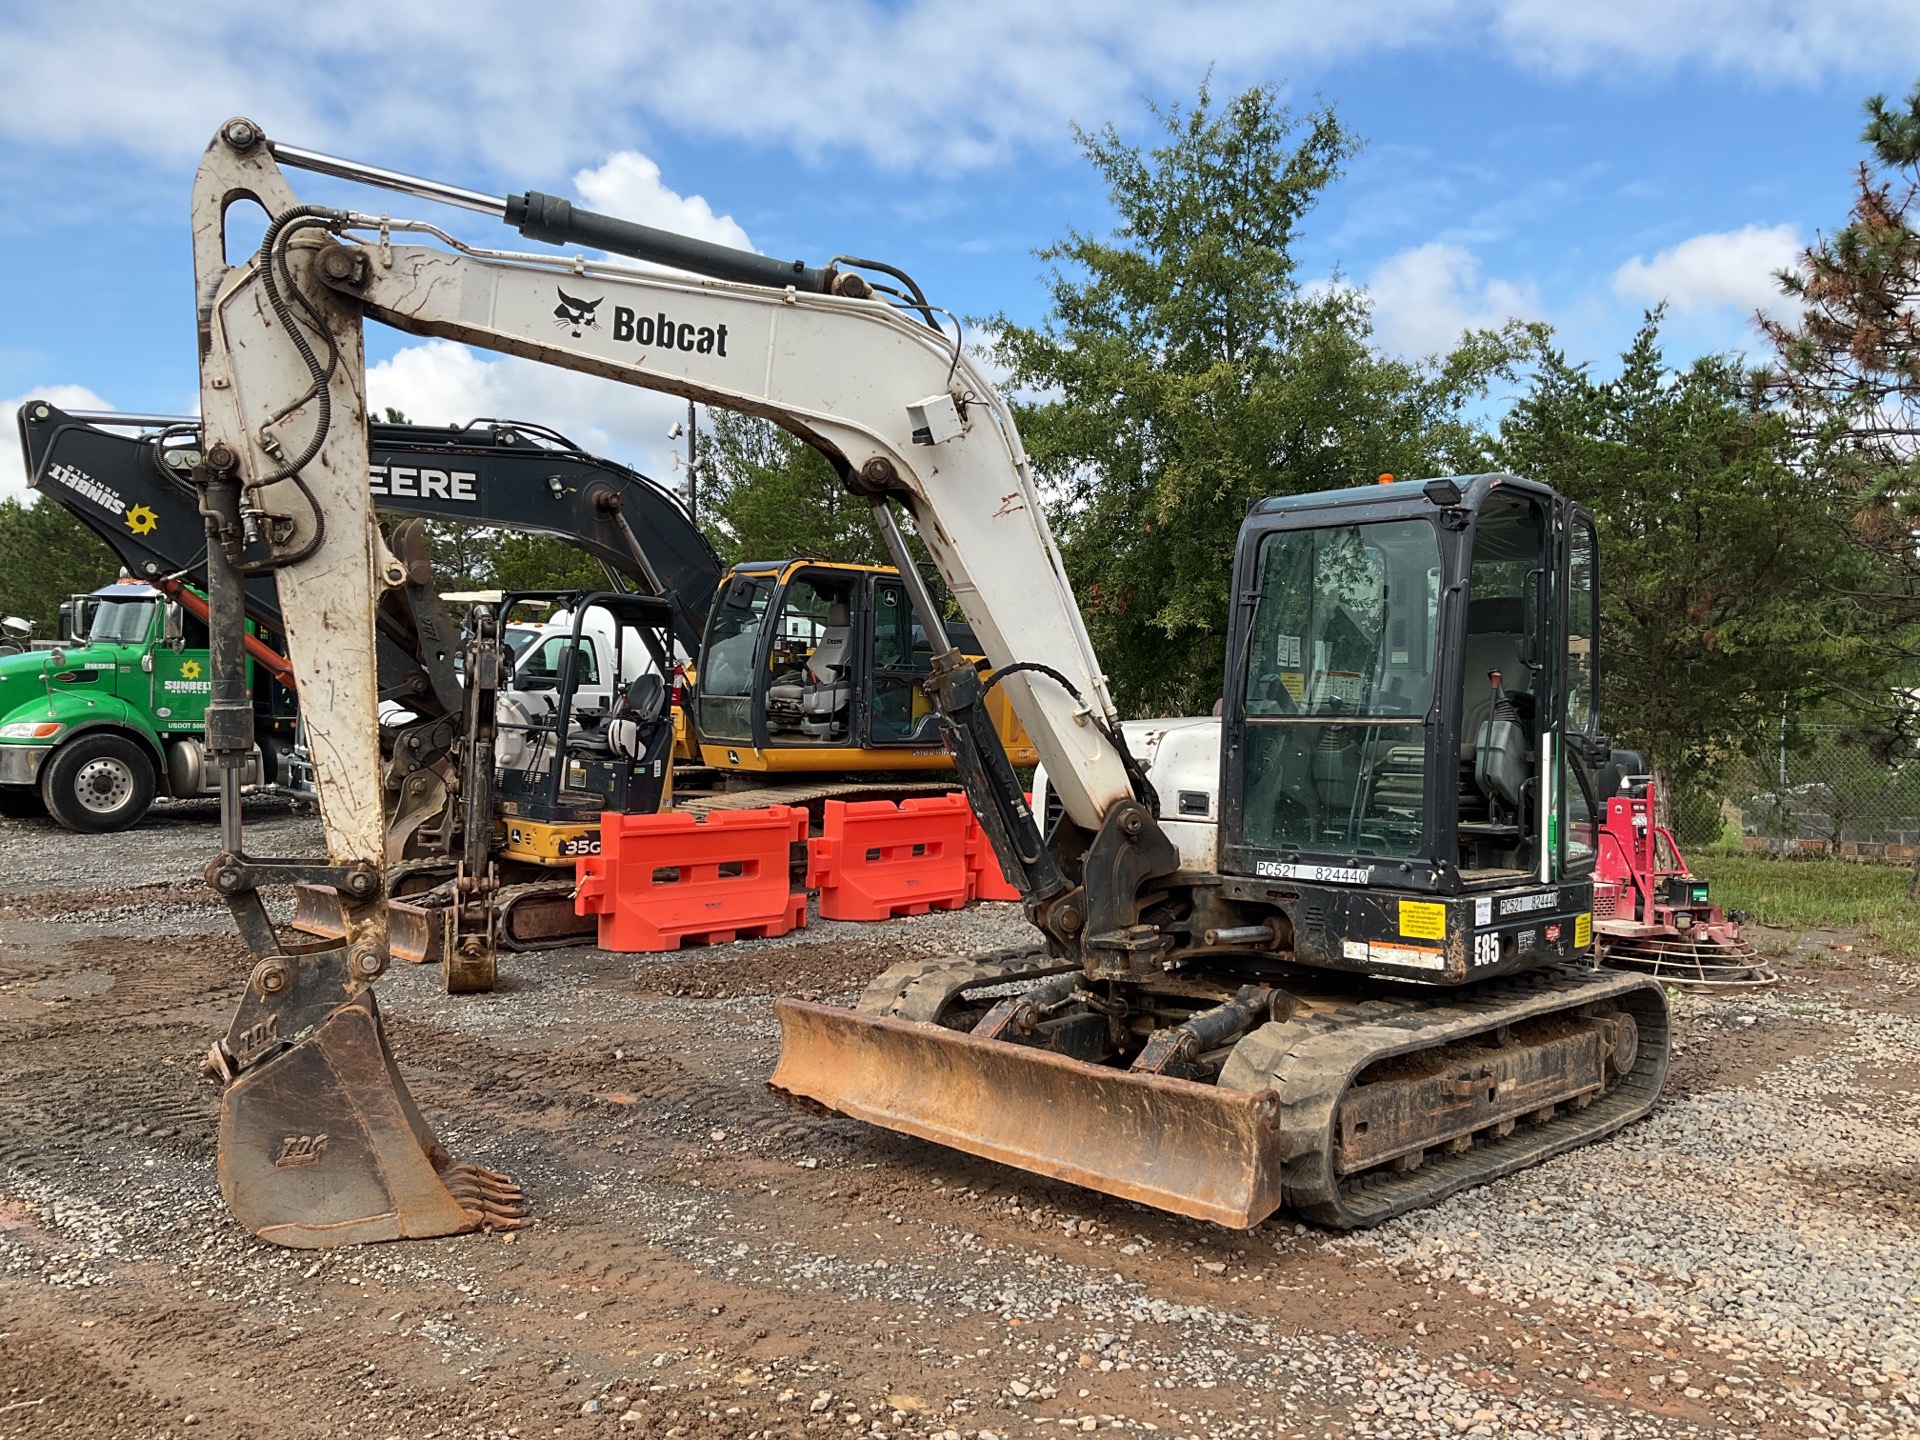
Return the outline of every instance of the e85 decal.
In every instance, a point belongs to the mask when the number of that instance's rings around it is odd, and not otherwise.
[[[1501,945],[1500,936],[1496,933],[1477,934],[1474,938],[1473,966],[1480,967],[1496,963],[1500,959]]]

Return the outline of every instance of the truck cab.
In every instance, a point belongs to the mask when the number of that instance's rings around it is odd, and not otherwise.
[[[200,742],[211,689],[207,626],[185,608],[146,584],[119,582],[61,607],[69,615],[84,618],[85,628],[57,647],[0,657],[0,801],[12,815],[44,811],[70,830],[103,834],[137,825],[157,796],[181,797],[217,793]],[[263,674],[255,676],[257,722],[267,750],[257,749],[246,782],[258,784],[277,737],[290,730],[293,699]]]

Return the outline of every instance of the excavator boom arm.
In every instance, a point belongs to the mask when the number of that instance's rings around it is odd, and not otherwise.
[[[830,455],[854,489],[903,503],[993,665],[1038,664],[1003,682],[1070,817],[1091,834],[1114,805],[1134,799],[1135,785],[1110,738],[1114,717],[1105,681],[1072,594],[1010,413],[952,337],[880,298],[850,298],[865,285],[835,294],[709,279],[577,259],[392,244],[389,235],[432,226],[366,219],[376,244],[335,246],[318,269],[340,303],[328,325],[351,347],[359,313],[414,334],[454,340],[773,420]],[[287,338],[233,367],[233,317],[268,309],[268,278],[257,259],[229,271],[213,249],[226,204],[249,196],[286,224],[345,233],[355,224],[344,212],[301,217],[273,151],[335,173],[392,185],[392,175],[271,145],[248,122],[228,122],[207,152],[197,186],[203,217],[196,222],[209,400],[236,384],[272,390],[250,406],[207,404],[209,420],[230,430],[236,456],[269,435],[290,451],[317,432],[317,404],[270,419],[311,386],[311,371]],[[548,204],[521,204],[518,217],[529,234],[614,246],[655,232]],[[775,272],[765,257],[684,255],[675,247],[666,258],[760,278]],[[270,509],[298,516],[299,497],[282,494]],[[337,437],[325,437],[308,467],[325,464]],[[827,273],[801,267],[789,277],[812,285]]]
[[[559,538],[621,573],[627,586],[662,595],[674,605],[673,634],[686,654],[697,654],[705,619],[724,567],[679,500],[651,479],[616,462],[586,453],[561,436],[521,421],[483,421],[444,427],[377,421],[370,425],[369,489],[377,511],[498,527]],[[147,580],[176,573],[204,588],[206,539],[195,493],[178,461],[198,454],[202,445],[197,419],[68,412],[49,402],[30,399],[18,409],[22,448],[31,487],[66,507],[116,553],[130,574]],[[248,618],[280,631],[278,599],[270,576],[246,584]],[[392,685],[395,659],[382,648],[382,686]],[[268,557],[263,542],[243,552],[254,563]]]

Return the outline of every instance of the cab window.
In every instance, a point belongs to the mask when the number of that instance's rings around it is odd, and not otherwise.
[[[755,654],[760,628],[775,590],[775,576],[764,574],[753,576],[736,575],[728,584],[712,612],[704,640],[699,672],[699,717],[702,733],[716,740],[751,741],[753,737],[751,714]]]
[[[96,609],[89,633],[91,643],[138,644],[147,640],[157,606],[155,601],[145,599],[135,600],[103,599]]]
[[[1351,855],[1406,856],[1421,854],[1426,718],[1433,699],[1441,557],[1435,526],[1423,519],[1279,531],[1262,540],[1258,563],[1259,600],[1251,628],[1244,697],[1247,792],[1244,835],[1253,846]]]
[[[517,679],[524,689],[528,681],[544,681],[557,682],[561,657],[572,642],[569,636],[552,636],[542,643],[530,649],[518,668]],[[575,687],[599,685],[599,675],[596,649],[592,637],[582,637],[578,644],[579,657],[575,678]]]

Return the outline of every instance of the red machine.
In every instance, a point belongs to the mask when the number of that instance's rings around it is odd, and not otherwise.
[[[1739,932],[1743,915],[1725,912],[1710,900],[1708,882],[1693,875],[1671,833],[1655,822],[1655,786],[1649,776],[1628,777],[1621,794],[1609,797],[1599,833],[1594,885],[1594,937],[1603,964],[1639,970],[1673,982],[1693,985],[1756,986],[1773,983],[1777,977]]]

